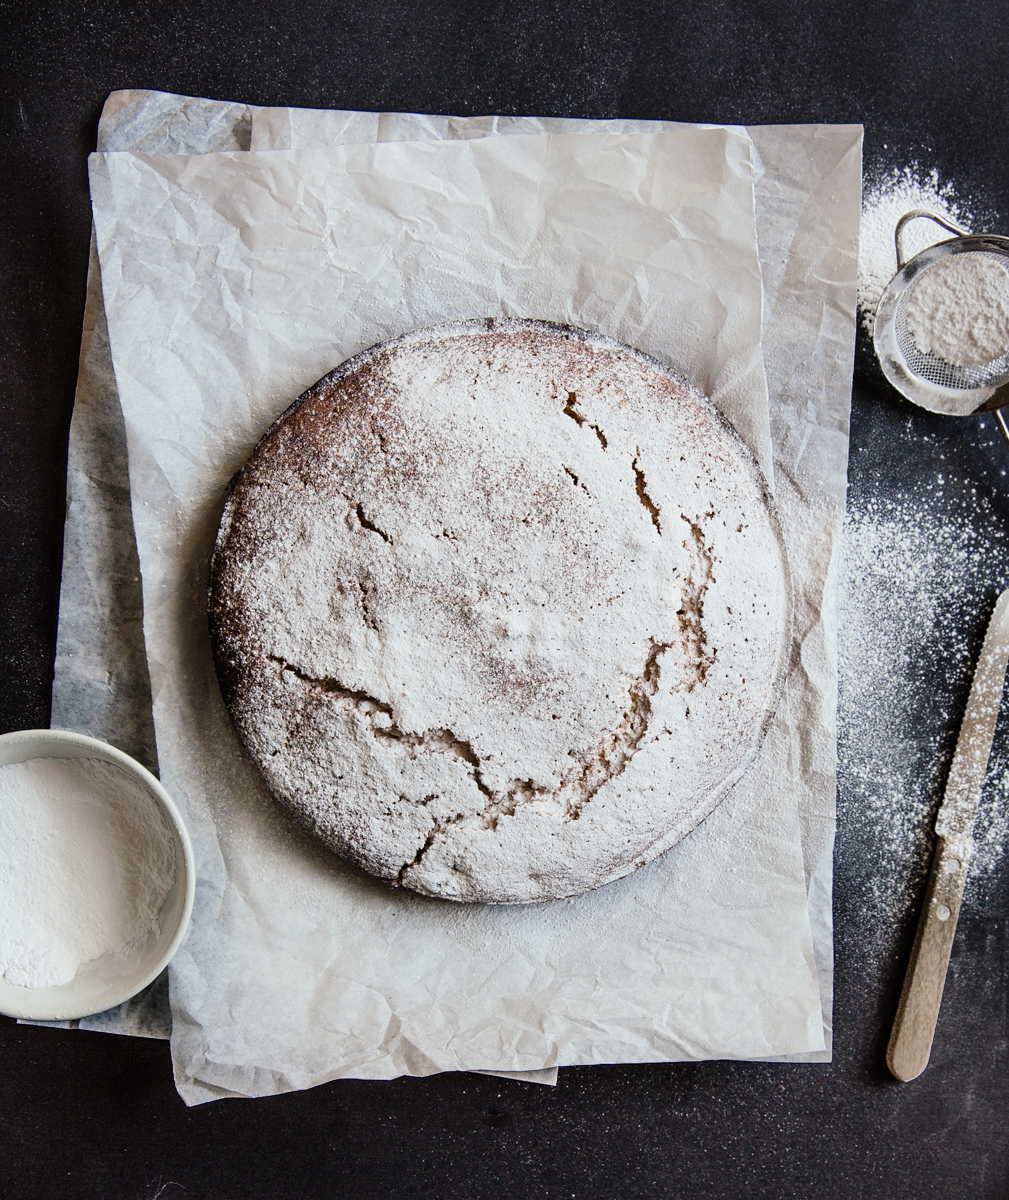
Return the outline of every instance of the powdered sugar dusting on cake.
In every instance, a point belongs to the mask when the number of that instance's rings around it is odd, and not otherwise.
[[[649,360],[605,339],[526,322],[490,322],[423,331],[361,357],[322,382],[278,424],[250,461],[225,513],[215,562],[211,613],[219,677],[240,733],[274,792],[332,847],[387,880],[445,898],[516,903],[577,893],[627,874],[672,844],[708,813],[751,760],[774,704],[786,657],[789,616],[788,574],[777,526],[750,455],[707,403]]]

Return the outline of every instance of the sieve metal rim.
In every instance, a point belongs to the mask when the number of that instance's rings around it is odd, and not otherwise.
[[[902,265],[885,290],[877,308],[873,340],[879,362],[888,381],[908,399],[932,412],[963,415],[965,401],[977,401],[970,412],[990,410],[1009,403],[1009,355],[1005,374],[996,376],[995,381],[978,386],[945,387],[919,375],[907,360],[901,346],[897,327],[898,309],[906,290],[925,269],[955,254],[985,252],[1003,258],[1009,266],[1009,238],[990,234],[967,234],[946,240],[923,250]]]

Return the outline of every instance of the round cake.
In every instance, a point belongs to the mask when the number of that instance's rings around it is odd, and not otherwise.
[[[706,399],[658,362],[600,335],[539,322],[479,320],[421,330],[357,355],[310,388],[269,430],[232,486],[210,570],[210,625],[218,679],[237,731],[274,795],[332,849],[383,880],[435,897],[468,902],[523,903],[571,896],[619,879],[671,847],[709,814],[751,762],[777,702],[790,648],[791,584],[780,529],[761,474],[742,440]]]

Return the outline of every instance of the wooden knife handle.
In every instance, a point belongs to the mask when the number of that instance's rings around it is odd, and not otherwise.
[[[940,837],[934,855],[925,899],[886,1056],[888,1068],[898,1080],[908,1081],[918,1076],[928,1063],[966,878],[970,850],[962,842],[950,844]]]

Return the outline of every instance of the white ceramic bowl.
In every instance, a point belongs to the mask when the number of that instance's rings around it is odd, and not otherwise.
[[[160,912],[160,935],[151,934],[145,946],[127,959],[117,962],[108,957],[86,966],[71,983],[53,987],[27,988],[11,985],[0,978],[0,1014],[35,1020],[72,1020],[115,1007],[139,992],[159,975],[181,943],[191,915],[195,891],[195,865],[189,836],[176,806],[156,778],[132,758],[102,741],[80,734],[54,730],[15,731],[0,737],[0,766],[41,758],[83,758],[98,759],[118,766],[143,785],[163,811],[171,827],[175,844],[176,878]]]

